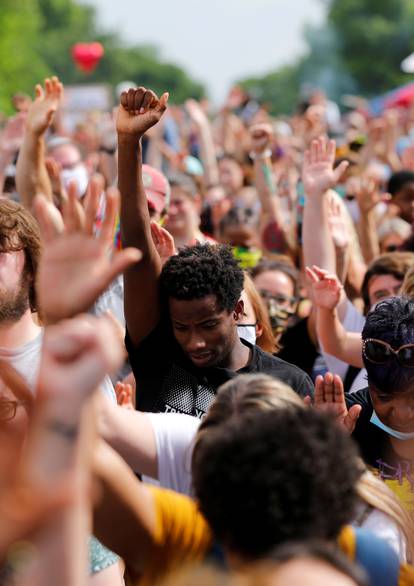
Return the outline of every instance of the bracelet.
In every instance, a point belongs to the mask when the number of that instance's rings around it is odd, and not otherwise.
[[[249,152],[249,157],[254,161],[267,159],[272,157],[272,151],[271,149],[267,149],[261,153],[257,153],[253,151]]]
[[[56,433],[62,436],[69,441],[73,441],[77,437],[78,433],[78,425],[73,425],[64,423],[57,420],[52,420],[47,423],[48,429],[54,433]]]

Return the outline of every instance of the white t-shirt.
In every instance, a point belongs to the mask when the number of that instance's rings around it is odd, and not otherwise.
[[[191,495],[191,461],[193,444],[201,419],[180,413],[145,413],[149,420],[153,429],[156,443],[158,462],[158,478],[160,486],[187,495]]]
[[[41,350],[43,339],[43,328],[34,339],[23,345],[12,349],[4,348],[0,347],[0,358],[9,361],[12,365],[22,376],[26,381],[29,387],[34,391],[36,387],[37,378],[40,364]],[[110,377],[106,376],[100,386],[102,390],[112,401],[116,402],[116,396]]]
[[[407,563],[407,556],[406,551],[407,545],[406,540],[402,532],[393,520],[380,510],[374,508],[371,511],[362,522],[357,524],[359,526],[369,531],[385,541],[390,545],[397,555],[401,563]]]
[[[365,318],[347,298],[347,308],[343,319],[342,324],[346,331],[361,333],[365,323]],[[349,366],[348,364],[326,353],[322,351],[324,359],[329,371],[340,376],[344,380]],[[365,369],[361,369],[352,384],[350,391],[352,393],[367,386],[367,373]]]

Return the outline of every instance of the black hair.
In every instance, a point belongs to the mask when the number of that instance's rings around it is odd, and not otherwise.
[[[406,170],[401,170],[391,175],[391,176],[388,182],[387,190],[393,197],[408,183],[414,182],[414,172]]]
[[[233,311],[239,299],[243,288],[244,278],[243,272],[229,247],[221,245],[197,244],[196,246],[182,248],[177,255],[173,256],[165,263],[161,275],[161,288],[164,301],[171,297],[181,300],[200,299],[209,295],[215,295],[217,299],[219,310]]]
[[[357,448],[350,438],[343,433],[327,415],[310,409],[293,407],[289,409],[265,411],[258,410],[244,414],[237,413],[222,424],[210,430],[195,446],[192,460],[193,485],[200,508],[210,525],[216,539],[233,552],[252,560],[266,556],[275,546],[289,541],[314,539],[335,540],[344,525],[352,520],[357,500],[356,485],[362,471],[358,461]]]
[[[362,333],[362,341],[372,338],[384,341],[390,344],[395,350],[405,344],[414,343],[414,299],[402,297],[394,297],[378,303],[374,309],[368,315]],[[368,384],[385,393],[390,394],[405,391],[410,384],[414,383],[414,368],[403,368],[395,358],[383,366],[369,361],[363,354],[363,362],[368,374]]]
[[[293,542],[282,545],[270,553],[269,560],[280,565],[284,564],[296,559],[311,558],[327,564],[341,573],[349,577],[359,586],[368,586],[369,582],[365,572],[361,567],[351,562],[349,558],[338,548],[333,548],[331,544],[319,541],[311,541],[307,542]]]

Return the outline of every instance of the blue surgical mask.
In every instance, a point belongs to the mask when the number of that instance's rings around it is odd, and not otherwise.
[[[406,433],[400,432],[389,427],[384,424],[379,418],[374,409],[370,421],[374,425],[396,439],[406,441],[404,440],[409,440],[414,439],[414,432],[410,433]]]
[[[248,324],[244,325],[239,325],[237,326],[239,337],[244,340],[253,345],[257,344],[256,343],[256,325],[254,324]]]

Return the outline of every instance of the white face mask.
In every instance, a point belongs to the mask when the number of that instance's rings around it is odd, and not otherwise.
[[[63,183],[65,189],[67,189],[70,182],[75,181],[77,184],[79,196],[80,198],[84,196],[86,192],[88,186],[89,178],[87,170],[85,166],[81,162],[72,169],[63,169],[61,172],[61,179]]]
[[[256,325],[254,324],[248,324],[244,325],[239,325],[237,326],[239,338],[244,340],[253,345],[255,345],[256,341]]]
[[[406,433],[400,432],[389,427],[384,424],[379,418],[374,409],[371,417],[370,422],[388,434],[395,438],[399,440],[404,440],[402,441],[414,439],[414,433]]]

